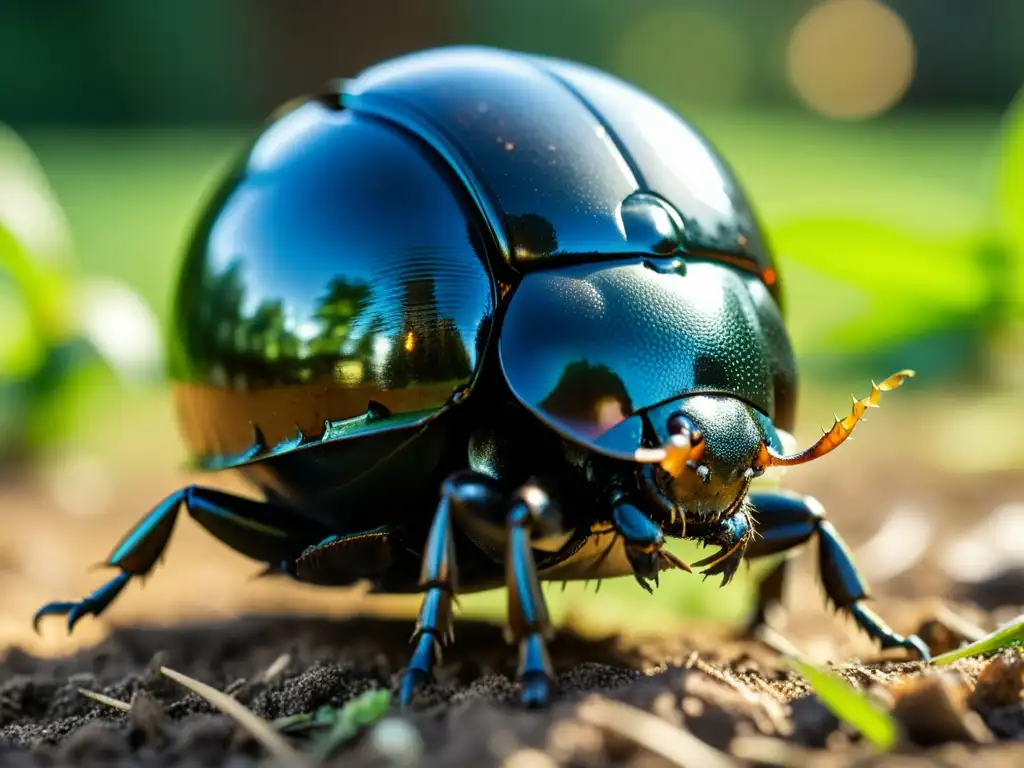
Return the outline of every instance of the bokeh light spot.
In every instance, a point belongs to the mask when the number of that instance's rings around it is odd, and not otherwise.
[[[903,19],[879,0],[828,0],[809,11],[798,23],[790,36],[787,52],[787,67],[790,80],[799,97],[812,109],[832,118],[861,119],[877,116],[894,106],[905,94],[913,78],[916,62],[915,46],[910,31]]]
[[[713,103],[734,103],[743,99],[748,89],[750,67],[747,46],[739,29],[727,19],[706,10],[690,8],[668,8],[645,14],[637,14],[636,20],[623,31],[616,52],[616,70],[626,79],[657,94],[676,107],[690,101]]]

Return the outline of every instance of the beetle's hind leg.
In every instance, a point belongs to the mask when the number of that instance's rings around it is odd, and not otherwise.
[[[748,547],[745,558],[752,559],[786,552],[806,542],[816,534],[818,539],[820,575],[828,598],[839,608],[850,614],[864,632],[884,648],[902,647],[915,652],[922,660],[930,657],[929,650],[917,636],[904,637],[895,632],[876,614],[863,604],[869,597],[868,587],[859,573],[848,549],[838,532],[824,517],[824,510],[814,498],[780,491],[768,493],[751,493],[750,498],[755,508],[754,517],[760,535]],[[759,584],[756,611],[747,629],[756,636],[767,625],[768,611],[781,601],[790,557],[785,557]]]
[[[175,492],[165,499],[124,536],[104,564],[121,569],[118,575],[82,600],[71,602],[52,602],[39,609],[32,620],[37,631],[40,620],[46,615],[66,615],[69,633],[83,616],[101,614],[120,593],[132,578],[147,576],[165,552],[182,504],[192,517],[217,538],[240,553],[276,569],[283,563],[290,563],[310,543],[322,539],[326,532],[317,524],[307,520],[292,510],[208,488],[192,485]]]

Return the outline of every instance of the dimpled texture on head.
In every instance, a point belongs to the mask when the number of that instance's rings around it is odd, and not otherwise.
[[[762,436],[748,405],[735,399],[716,396],[697,396],[686,400],[679,404],[679,409],[691,418],[702,434],[706,446],[701,462],[713,465],[747,468],[762,443]]]

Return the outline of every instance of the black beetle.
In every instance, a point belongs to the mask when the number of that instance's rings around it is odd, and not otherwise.
[[[35,615],[68,614],[68,624],[105,609],[133,577],[149,574],[166,547],[180,506],[230,547],[300,581],[332,586],[368,579],[379,592],[425,592],[401,695],[405,702],[426,679],[451,628],[455,594],[507,585],[510,635],[519,643],[524,702],[545,702],[552,676],[544,640],[550,626],[539,582],[632,574],[647,591],[663,569],[691,569],[663,547],[666,536],[693,539],[722,549],[697,565],[729,582],[741,560],[788,551],[816,535],[826,595],[884,647],[902,646],[928,657],[919,638],[899,636],[862,603],[869,595],[842,541],[815,500],[785,492],[749,493],[751,481],[771,466],[799,464],[827,453],[846,438],[864,411],[911,372],[896,375],[877,386],[809,450],[785,457],[777,430],[791,431],[797,382],[795,362],[781,315],[778,274],[742,189],[710,145],[674,112],[619,79],[574,63],[481,48],[448,48],[409,55],[374,66],[329,95],[292,104],[273,119],[210,204],[187,253],[178,287],[171,350],[177,408],[185,439],[204,470],[239,468],[265,496],[263,503],[194,485],[173,493],[125,537],[106,562],[121,573],[82,601],[48,604]],[[786,559],[762,583],[752,629],[780,597]]]

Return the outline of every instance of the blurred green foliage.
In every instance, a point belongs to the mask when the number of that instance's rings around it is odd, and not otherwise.
[[[134,292],[120,284],[94,284],[78,272],[68,225],[61,205],[29,146],[15,133],[0,122],[0,329],[0,460],[24,459],[75,434],[77,414],[89,406],[89,394],[116,384],[128,365],[138,365],[137,352],[126,347],[118,322],[147,326],[151,322],[143,305],[133,306]]]
[[[1005,242],[985,231],[945,237],[929,236],[916,231],[867,220],[817,218],[783,224],[774,229],[776,242],[788,260],[840,286],[794,304],[794,321],[813,330],[805,342],[804,367],[815,373],[847,377],[867,369],[883,371],[910,367],[935,383],[947,383],[953,379],[985,383],[987,341],[1021,311],[1020,297],[1014,290],[1015,257]]]
[[[74,273],[67,227],[62,211],[32,153],[18,135],[0,123],[0,327],[4,328],[0,338],[0,454],[8,458],[21,455],[60,430],[69,403],[65,396],[77,381],[86,352],[75,335]]]
[[[1000,225],[1014,253],[1016,271],[1010,278],[1015,294],[1015,310],[1017,319],[1024,317],[1024,91],[1022,91],[1008,112],[1004,123],[1000,159],[997,172],[998,181],[996,194]]]
[[[794,306],[792,321],[797,328],[813,328],[812,337],[804,338],[812,372],[848,375],[853,369],[912,367],[940,384],[953,379],[987,385],[992,341],[1012,325],[1024,321],[1024,109],[1019,101],[1006,117],[1002,131],[993,131],[988,161],[974,165],[973,182],[981,208],[955,207],[946,211],[929,201],[930,221],[918,221],[911,200],[891,210],[886,217],[844,215],[794,218],[771,225],[775,245],[788,267],[805,268],[833,281],[826,312],[808,296]],[[878,174],[878,184],[886,184],[894,175]],[[940,154],[933,161],[946,162]],[[905,171],[903,159],[897,169]]]

